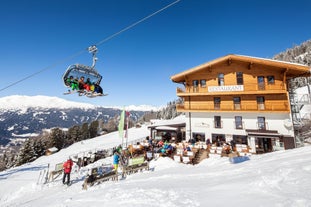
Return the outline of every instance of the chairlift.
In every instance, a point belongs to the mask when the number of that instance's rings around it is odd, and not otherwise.
[[[74,64],[69,66],[65,72],[62,78],[64,85],[69,88],[71,87],[71,83],[67,81],[70,77],[71,77],[78,80],[82,77],[84,77],[84,80],[90,79],[88,80],[93,84],[99,87],[102,79],[102,77],[95,68],[95,66],[97,59],[96,54],[97,50],[96,46],[90,46],[88,49],[89,52],[92,53],[93,58],[93,62],[92,66],[88,66],[80,64]],[[88,92],[83,94],[90,97],[94,97],[94,94],[91,92]],[[70,94],[74,92],[74,91],[67,90],[70,91],[63,94]],[[82,93],[78,89],[79,95],[81,95]]]

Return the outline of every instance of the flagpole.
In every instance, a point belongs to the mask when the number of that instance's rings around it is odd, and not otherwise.
[[[128,144],[128,132],[129,118],[129,112],[126,112],[126,132],[125,136],[126,140],[126,148]]]

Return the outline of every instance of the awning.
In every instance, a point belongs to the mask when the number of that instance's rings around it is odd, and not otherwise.
[[[157,130],[166,130],[177,131],[177,128],[173,127],[165,126],[159,126],[154,128]]]
[[[283,135],[278,133],[278,131],[274,130],[251,130],[251,129],[249,130],[247,129],[245,130],[248,136],[260,137],[265,138],[276,138],[283,137]]]

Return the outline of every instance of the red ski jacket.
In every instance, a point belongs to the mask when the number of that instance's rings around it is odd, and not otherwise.
[[[70,173],[73,165],[73,161],[69,159],[69,160],[66,161],[63,165],[64,173]]]

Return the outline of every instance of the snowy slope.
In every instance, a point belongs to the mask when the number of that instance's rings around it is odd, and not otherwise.
[[[80,173],[72,173],[73,184],[69,187],[63,185],[58,177],[55,182],[44,185],[37,185],[38,174],[49,162],[51,166],[63,161],[72,155],[85,152],[94,149],[107,148],[118,145],[121,141],[116,132],[89,140],[77,143],[53,155],[40,158],[32,163],[8,170],[0,173],[0,207],[7,207],[42,207],[66,207],[127,206],[144,207],[149,206],[162,207],[223,206],[274,206],[281,207],[301,206],[306,207],[311,205],[311,146],[291,150],[275,152],[262,155],[252,155],[250,160],[239,164],[231,164],[228,159],[215,155],[195,166],[177,163],[168,158],[160,158],[156,161],[150,161],[151,170],[130,175],[125,179],[117,182],[109,181],[99,185],[91,187],[87,190],[82,190],[81,185],[89,167],[103,163],[111,163],[111,158],[100,160],[90,166],[81,169]],[[129,129],[129,141],[149,135],[148,129],[144,126],[139,129]]]
[[[0,110],[10,110],[14,109],[25,110],[29,108],[47,108],[45,109],[54,108],[58,108],[62,109],[75,108],[90,109],[94,109],[99,106],[96,106],[91,104],[69,101],[56,97],[44,96],[40,95],[34,96],[12,95],[13,96],[8,96],[0,98]],[[125,108],[126,110],[133,111],[152,111],[150,110],[157,111],[162,107],[158,107],[146,105],[142,105],[138,106],[131,105],[129,106],[100,106],[101,107],[108,108],[121,109]]]
[[[36,96],[32,96],[12,95],[14,96],[9,96],[1,98],[0,99],[0,103],[1,109],[23,109],[32,107],[37,108],[94,108],[95,106],[91,104],[81,103],[69,101],[56,97],[42,96],[40,95]]]

